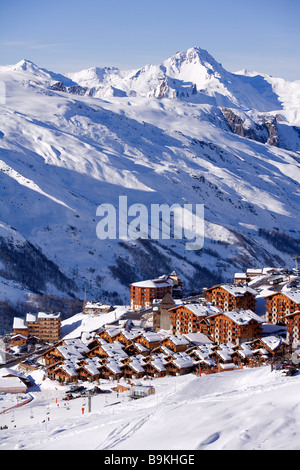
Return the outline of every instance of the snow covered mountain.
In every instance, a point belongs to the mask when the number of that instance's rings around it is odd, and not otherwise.
[[[0,207],[0,274],[2,299],[8,296],[3,286],[14,282],[15,298],[22,297],[23,293],[37,291],[83,298],[84,288],[88,297],[99,300],[128,301],[130,282],[177,270],[189,291],[220,281],[231,281],[234,272],[250,267],[273,265],[294,265],[291,256],[299,251],[300,111],[300,84],[246,71],[235,73],[228,72],[205,51],[197,47],[176,54],[157,66],[149,65],[133,71],[97,67],[70,74],[59,74],[42,69],[26,59],[13,66],[1,66],[2,94],[0,118],[0,174],[1,184]],[[202,251],[186,251],[184,240],[99,240],[96,235],[97,218],[96,211],[99,204],[108,203],[118,207],[119,195],[128,197],[128,204],[139,203],[148,207],[152,204],[205,204],[205,242]],[[34,285],[19,272],[28,272],[22,263],[26,259],[37,279]],[[20,249],[20,238],[26,248],[27,258]],[[51,276],[46,265],[52,265]],[[12,287],[8,295],[13,298]]]

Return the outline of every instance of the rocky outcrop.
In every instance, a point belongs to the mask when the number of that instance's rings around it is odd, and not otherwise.
[[[277,124],[281,119],[279,115],[274,116],[268,115],[260,115],[261,121],[258,123],[249,120],[247,122],[235,113],[232,109],[226,108],[220,108],[223,114],[230,129],[233,133],[246,138],[278,147],[279,145],[278,131]]]

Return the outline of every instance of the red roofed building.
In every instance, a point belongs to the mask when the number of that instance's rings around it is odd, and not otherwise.
[[[154,300],[157,299],[162,299],[166,294],[170,294],[172,297],[173,281],[167,276],[162,276],[155,279],[142,281],[131,284],[130,292],[131,298],[131,310],[140,309],[144,307],[151,307]]]

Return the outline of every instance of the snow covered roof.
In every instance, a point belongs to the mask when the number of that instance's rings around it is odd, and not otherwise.
[[[76,339],[65,339],[64,341],[67,347],[73,347],[81,353],[83,353],[89,351],[89,349],[85,343],[80,339],[78,338],[74,338]]]
[[[264,321],[261,317],[249,309],[245,310],[241,309],[236,309],[231,311],[223,312],[223,314],[232,320],[236,323],[240,325],[244,325],[249,323],[252,319],[259,323],[263,323]]]
[[[27,329],[27,325],[26,324],[25,319],[16,317],[14,317],[13,324],[13,329]]]
[[[190,356],[185,353],[183,354],[177,353],[173,360],[171,362],[181,369],[193,367],[194,363],[193,359]]]
[[[155,357],[151,362],[151,363],[155,369],[156,367],[156,369],[161,372],[166,371],[166,368],[164,364],[162,359],[160,357],[156,356]]]
[[[90,301],[92,302],[87,302],[84,307],[85,309],[89,309],[104,310],[112,308],[112,306],[111,305],[100,302],[94,302]]]
[[[128,365],[133,368],[136,372],[144,372],[144,370],[143,365],[141,361],[135,358],[133,358]]]
[[[122,371],[120,367],[119,362],[113,359],[111,359],[104,365],[115,374],[122,374]]]
[[[45,319],[49,318],[50,319],[55,319],[60,318],[60,312],[55,313],[39,312],[38,313],[37,317],[40,318]]]
[[[65,358],[63,359],[75,361],[76,360],[82,359],[82,355],[80,351],[73,346],[58,346],[57,349],[62,355]]]
[[[154,288],[166,287],[173,286],[173,282],[172,279],[168,279],[167,276],[161,276],[161,277],[149,280],[140,281],[130,284],[135,287]]]
[[[29,322],[36,322],[36,315],[35,315],[31,313],[27,313],[26,317],[26,321]]]
[[[223,284],[219,287],[221,287],[227,291],[227,292],[236,297],[242,296],[247,292],[252,294],[254,295],[258,294],[256,293],[258,292],[248,286],[239,286],[232,284]]]
[[[276,336],[272,335],[274,336],[269,336],[261,338],[261,340],[269,349],[274,350],[282,344],[283,342],[287,344],[288,343],[281,338],[281,337]]]
[[[78,374],[76,369],[76,365],[71,361],[65,361],[65,362],[61,364],[56,368],[61,369],[67,373],[67,375],[72,376],[77,376]]]
[[[150,332],[145,332],[141,335],[149,342],[159,342],[163,339],[162,338],[158,333]]]
[[[190,342],[197,345],[207,344],[211,344],[214,342],[207,337],[207,336],[202,333],[187,333],[189,334],[184,334],[184,335],[187,339]]]
[[[187,339],[183,336],[170,335],[167,339],[169,339],[173,344],[177,346],[180,345],[188,345],[189,343]]]
[[[273,295],[283,294],[284,295],[295,303],[300,304],[300,289],[298,288],[290,288],[292,289],[287,289],[280,291],[274,292],[270,292],[263,296],[265,297],[269,297]]]
[[[26,392],[27,390],[27,386],[23,383],[21,379],[17,377],[0,377],[0,392],[11,393],[22,392]]]
[[[184,307],[194,314],[199,317],[202,317],[215,314],[222,311],[221,310],[221,309],[204,300],[203,302],[187,303],[182,303],[171,309],[172,310],[174,310],[179,307]]]

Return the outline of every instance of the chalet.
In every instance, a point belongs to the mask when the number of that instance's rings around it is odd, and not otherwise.
[[[115,341],[115,342],[102,345],[101,347],[103,352],[107,354],[107,357],[118,360],[119,360],[128,356],[124,350],[124,347],[119,342]]]
[[[103,358],[108,357],[108,352],[106,351],[101,347],[104,345],[99,343],[91,349],[86,353],[86,357],[90,358],[94,357]]]
[[[63,340],[61,340],[48,349],[41,355],[42,363],[47,366],[56,363],[59,359],[63,360],[63,358],[62,354],[58,351],[57,347],[62,345],[65,344]]]
[[[123,330],[119,330],[119,334],[118,332],[114,337],[114,340],[117,341],[125,346],[132,344],[139,333]]]
[[[173,351],[178,352],[186,351],[186,350],[189,345],[189,343],[185,337],[181,336],[179,336],[171,335],[162,340],[161,344],[163,345],[161,346],[165,346]]]
[[[220,309],[211,305],[209,302],[204,301],[197,303],[188,303],[179,305],[170,309],[170,315],[172,334],[177,335],[188,334],[198,332],[200,331],[199,326],[201,318],[214,314],[220,311]]]
[[[149,349],[145,347],[142,343],[135,342],[131,342],[131,343],[124,347],[124,352],[130,356],[132,356],[140,354],[144,356],[148,355],[149,353]]]
[[[140,343],[144,345],[147,349],[153,349],[161,345],[162,338],[159,334],[151,332],[144,332],[136,337],[135,340],[136,343]]]
[[[152,377],[163,377],[166,375],[167,371],[165,364],[161,358],[155,357],[151,361],[147,362],[145,361],[144,367],[145,373],[145,375]]]
[[[110,358],[109,361],[108,361],[99,368],[100,376],[102,378],[110,380],[117,380],[121,378],[123,374],[123,373],[120,367],[120,363],[114,359]]]
[[[237,345],[233,347],[234,353],[230,356],[232,357],[232,361],[236,364],[243,363],[241,364],[249,365],[253,363],[254,359],[254,355],[252,349],[249,344],[245,343],[242,344],[238,345]]]
[[[22,335],[22,337],[24,337],[28,338],[29,334],[28,327],[25,320],[26,319],[15,317],[13,321],[13,335]]]
[[[264,337],[255,339],[249,343],[253,351],[255,350],[262,349],[264,350],[264,354],[266,354],[270,357],[276,357],[284,355],[287,351],[289,346],[288,342],[284,340],[278,336],[271,335]]]
[[[253,289],[248,286],[240,286],[232,284],[223,284],[221,285],[217,285],[210,288],[204,290],[204,293],[206,300],[219,308],[224,312],[229,311],[236,309],[242,309],[256,311],[256,302],[255,298],[258,293]]]
[[[266,320],[268,323],[279,324],[286,324],[286,315],[290,315],[300,309],[300,288],[294,288],[287,290],[278,292],[270,293],[264,297],[266,300]]]
[[[156,355],[160,355],[163,354],[167,356],[172,355],[172,350],[165,346],[159,346],[159,347],[152,349],[149,354],[152,356]]]
[[[103,339],[109,343],[116,341],[116,339],[121,332],[121,329],[119,328],[109,328],[105,329],[101,329],[97,334],[98,337],[102,339]]]
[[[261,325],[264,321],[258,315],[251,310],[243,310],[238,309],[230,311],[218,313],[207,318],[206,321],[205,327],[207,327],[207,333],[214,342],[218,344],[227,342],[231,342],[237,344],[248,341],[261,336],[262,332]]]
[[[21,346],[28,344],[28,336],[25,335],[20,333],[17,333],[10,338],[10,347]]]
[[[295,312],[285,315],[285,321],[287,328],[287,337],[293,346],[293,347],[297,347],[299,345],[300,341],[300,310],[296,310]]]
[[[194,360],[195,367],[201,374],[201,372],[208,373],[216,369],[217,363],[214,359],[209,356],[213,352],[209,349],[202,348],[196,347],[196,348],[189,352],[189,356]]]
[[[173,285],[173,280],[164,275],[155,279],[137,282],[130,285],[131,307],[133,310],[147,307],[151,307],[154,300],[157,299],[162,299],[167,294],[172,295]]]
[[[125,378],[137,379],[143,377],[144,374],[145,376],[145,371],[142,362],[136,359],[130,360],[132,361],[127,362],[120,367],[122,371]]]
[[[51,375],[54,380],[58,380],[58,381],[66,383],[70,383],[74,382],[78,380],[78,374],[76,370],[76,366],[74,365],[72,361],[66,361],[63,363],[59,364],[55,370],[53,371]]]
[[[90,302],[86,302],[83,309],[83,313],[88,314],[100,315],[103,314],[111,312],[115,310],[113,306],[99,302],[95,302],[91,301]]]
[[[80,365],[76,370],[79,379],[83,380],[94,381],[99,379],[100,375],[100,371],[99,369],[101,366],[100,362],[93,360],[89,359],[91,360],[86,360],[84,364]]]
[[[255,269],[249,268],[248,270],[247,268],[246,275],[251,279],[253,279],[259,276],[262,276],[264,272],[263,273],[263,269]]]
[[[237,285],[242,284],[246,284],[252,279],[245,273],[235,273],[234,276],[234,284]]]
[[[175,358],[174,358],[166,364],[166,367],[169,374],[179,376],[179,375],[183,375],[191,372],[194,368],[195,363],[194,363],[193,359],[186,354],[177,354]]]
[[[233,346],[233,345],[226,343],[227,344],[223,344],[218,347],[214,349],[215,350],[208,355],[212,359],[218,364],[222,363],[223,364],[228,363],[232,363],[232,354],[234,353]]]

